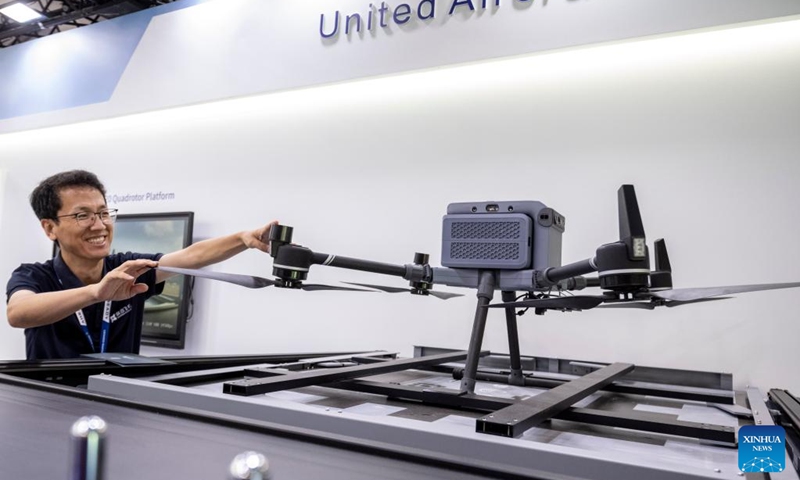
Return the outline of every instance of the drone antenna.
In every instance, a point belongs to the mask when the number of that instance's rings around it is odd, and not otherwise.
[[[620,236],[620,240],[626,244],[628,248],[628,255],[631,260],[637,259],[641,259],[647,256],[645,234],[637,199],[633,185],[626,184],[621,186],[618,192],[619,228]]]
[[[651,290],[671,289],[673,285],[672,283],[671,266],[666,246],[664,239],[659,239],[654,242],[655,269],[650,276],[650,282]]]
[[[654,246],[655,268],[656,271],[660,271],[671,272],[671,266],[669,258],[664,239],[659,239],[654,242]]]
[[[624,240],[631,237],[645,237],[644,229],[633,184],[632,185],[626,184],[621,186],[618,192],[619,222],[620,240]]]

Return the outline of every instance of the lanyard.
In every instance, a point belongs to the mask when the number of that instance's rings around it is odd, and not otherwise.
[[[100,353],[105,353],[106,351],[107,344],[110,327],[110,319],[111,301],[105,301],[104,304],[102,322],[101,338]],[[93,351],[96,352],[96,349],[90,333],[88,327],[85,316],[82,310],[77,310],[75,314],[84,333]]]
[[[110,316],[111,306],[111,301],[105,301],[104,304],[102,322],[100,353],[105,353],[108,341],[111,320]],[[97,352],[88,327],[85,316],[82,310],[75,311],[75,313],[82,330],[88,341],[93,352]],[[58,273],[59,265],[64,264],[60,252],[54,260],[54,266],[57,280],[63,289],[64,283]],[[63,265],[64,269],[69,271],[67,266]],[[104,266],[103,271],[103,275],[105,275],[106,270]]]

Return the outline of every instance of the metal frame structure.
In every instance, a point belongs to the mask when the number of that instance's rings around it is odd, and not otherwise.
[[[344,435],[333,435],[314,428],[292,428],[273,422],[163,404],[130,400],[49,383],[0,374],[0,416],[9,412],[22,414],[23,421],[37,420],[63,420],[91,408],[94,414],[109,418],[125,416],[128,436],[115,433],[108,475],[95,478],[115,478],[115,479],[164,478],[200,478],[194,475],[187,475],[187,470],[198,472],[197,464],[203,464],[207,469],[200,476],[207,477],[211,472],[224,470],[224,463],[215,463],[213,457],[219,457],[217,450],[228,448],[231,442],[272,447],[268,451],[271,460],[282,460],[284,471],[302,461],[303,466],[311,465],[313,471],[320,463],[329,469],[324,477],[330,479],[398,479],[396,469],[399,464],[406,474],[417,474],[413,478],[504,479],[517,480],[546,477],[515,473],[514,469],[497,462],[479,462],[464,457],[441,457],[417,448],[403,448]],[[18,455],[0,462],[0,477],[18,478],[35,474],[29,459],[37,459],[37,464],[46,463],[47,467],[41,470],[60,472],[47,477],[62,478],[60,467],[53,462],[38,462],[40,451],[48,451],[49,459],[59,456],[47,448],[59,450],[63,441],[38,429],[20,428],[0,432],[0,438],[18,445],[35,445],[35,450],[16,452]],[[173,450],[174,445],[164,443],[164,432],[184,445],[191,445],[195,458],[179,456]],[[124,454],[126,446],[144,455],[137,460],[137,469],[130,469],[130,462],[116,458]],[[165,431],[151,432],[153,417],[173,417]],[[170,453],[164,458],[163,452],[158,453],[165,463],[155,465],[149,457],[154,447]],[[40,415],[32,419],[24,414],[51,406],[46,415]],[[342,471],[330,470],[332,457],[338,458],[332,464],[344,464]],[[204,432],[202,437],[187,438],[185,428],[193,433]],[[312,457],[311,459],[298,458],[296,452],[301,450]],[[366,462],[363,466],[354,466],[350,462],[361,460]],[[277,478],[298,478],[295,472]],[[0,458],[10,457],[8,449],[0,453]],[[236,431],[236,439],[229,436]],[[33,407],[24,401],[33,401]],[[374,472],[366,477],[364,472]],[[318,461],[315,454],[322,454]],[[78,478],[76,471],[71,478]],[[154,438],[162,437],[154,444]],[[390,458],[390,464],[382,459]]]
[[[773,389],[769,391],[769,398],[776,408],[780,413],[779,419],[782,426],[783,424],[786,434],[786,453],[789,460],[787,467],[791,464],[795,470],[800,471],[800,400],[785,390]]]
[[[388,359],[386,352],[367,352],[356,356],[348,355],[246,368],[235,367],[195,373],[178,373],[138,379],[107,375],[89,377],[89,391],[141,401],[169,404],[259,420],[267,419],[292,428],[312,428],[333,434],[393,445],[397,449],[413,448],[448,458],[461,457],[482,465],[500,461],[510,475],[534,478],[562,478],[566,476],[581,478],[727,478],[716,472],[678,471],[660,466],[634,465],[611,453],[602,459],[555,447],[509,438],[521,435],[523,427],[532,425],[532,421],[518,422],[514,435],[485,435],[474,430],[470,436],[462,432],[406,426],[392,418],[382,418],[374,421],[351,417],[334,408],[325,410],[266,400],[256,395],[314,385],[384,395],[391,398],[477,411],[500,412],[521,407],[528,408],[527,400],[517,401],[468,393],[385,383],[365,378],[392,371],[408,369],[424,369],[432,365],[450,364],[465,358],[465,352],[442,353],[411,359]],[[574,402],[629,372],[633,365],[611,365],[541,394],[546,397],[536,409],[534,422],[555,419],[695,438],[707,442],[732,446],[735,442],[734,428],[680,421],[649,412],[613,413],[593,409],[571,407]],[[191,390],[191,385],[225,382],[221,391]],[[341,368],[314,368],[318,365],[338,362],[360,364]],[[226,378],[247,378],[225,383]],[[563,389],[571,391],[573,395],[563,395]],[[484,417],[476,424],[486,423]]]
[[[606,365],[583,361],[521,356],[516,360],[522,380],[512,374],[512,357],[481,352],[477,377],[488,375],[492,383],[530,384],[551,389],[528,398],[502,398],[452,389],[389,382],[375,376],[410,369],[434,374],[449,372],[455,382],[463,371],[466,352],[417,346],[414,358],[397,359],[395,354],[383,351],[229,357],[172,357],[168,363],[119,366],[98,360],[53,361],[34,364],[23,362],[0,363],[0,373],[12,374],[22,385],[119,404],[131,404],[178,415],[189,412],[193,418],[216,422],[223,418],[240,426],[268,424],[284,432],[316,432],[309,438],[341,439],[346,448],[364,444],[379,455],[403,455],[427,461],[442,459],[465,470],[506,478],[584,478],[599,479],[642,478],[663,479],[740,478],[739,472],[727,464],[715,469],[679,468],[666,462],[636,462],[610,451],[601,455],[530,440],[528,429],[543,422],[564,421],[603,431],[638,431],[640,436],[666,435],[665,439],[681,437],[729,451],[737,441],[734,427],[685,421],[661,413],[645,411],[615,411],[575,406],[575,402],[592,394],[644,398],[652,393],[696,405],[714,398],[749,414],[749,410],[735,404],[730,375],[616,364]],[[264,392],[280,392],[312,386],[384,396],[394,400],[481,413],[472,430],[460,425],[433,426],[404,423],[401,418],[356,416],[335,408],[322,408],[274,400]],[[783,413],[778,420],[792,427],[795,442],[800,404],[789,393],[773,390],[769,396]],[[746,397],[756,422],[774,421],[761,393],[751,388]],[[775,478],[798,480],[795,470],[787,470]],[[0,374],[0,383],[9,383],[9,376]],[[88,384],[88,390],[66,386]],[[797,450],[789,450],[795,464]]]
[[[0,0],[0,8],[15,3],[22,3],[45,16],[40,20],[20,24],[0,14],[0,48],[16,45],[32,39],[43,37],[64,31],[92,24],[149,8],[173,2],[174,0],[27,0]]]
[[[223,393],[241,396],[251,396],[314,385],[321,385],[385,395],[392,398],[412,400],[429,404],[490,412],[476,422],[476,432],[509,437],[519,437],[527,430],[552,418],[569,419],[586,423],[691,437],[734,445],[736,441],[734,429],[710,425],[694,425],[689,422],[670,421],[645,414],[609,414],[589,409],[576,409],[571,406],[595,392],[612,386],[615,381],[634,371],[634,366],[629,364],[615,364],[608,366],[592,364],[596,370],[581,376],[573,376],[572,380],[555,381],[549,384],[539,383],[540,387],[551,388],[546,392],[524,401],[511,402],[485,397],[469,392],[451,392],[395,385],[383,385],[367,381],[349,382],[355,379],[409,369],[422,370],[468,358],[466,352],[439,353],[409,359],[366,361],[359,365],[338,369],[311,370],[292,372],[281,365],[257,369],[246,369],[240,373],[247,379],[223,383]],[[672,390],[665,384],[658,390],[648,386],[639,388],[634,384],[629,384],[623,391],[636,395],[656,394],[670,399],[673,390],[678,398],[701,401],[709,397],[702,393],[695,397],[682,387]],[[733,392],[718,392],[712,398],[733,404]],[[493,380],[502,382],[504,378],[500,375]],[[577,362],[585,370],[587,362]],[[482,352],[479,356],[486,357],[488,352]],[[348,360],[358,362],[358,356]],[[362,354],[361,359],[370,357]]]

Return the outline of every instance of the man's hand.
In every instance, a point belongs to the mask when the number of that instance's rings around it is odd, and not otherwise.
[[[269,235],[272,227],[278,224],[278,221],[273,221],[262,227],[252,231],[244,232],[242,238],[243,243],[249,248],[256,248],[269,254]]]
[[[158,262],[145,259],[139,259],[137,260],[129,260],[107,274],[99,283],[94,285],[95,289],[95,296],[98,302],[110,300],[115,301],[126,300],[138,294],[146,292],[148,288],[147,284],[135,283],[136,278],[149,270],[158,266]]]

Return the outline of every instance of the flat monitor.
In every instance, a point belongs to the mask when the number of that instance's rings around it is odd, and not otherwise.
[[[112,253],[124,252],[149,253],[169,253],[183,248],[192,244],[193,212],[172,212],[174,213],[122,214],[117,216],[112,244]],[[150,297],[145,303],[145,307],[141,340],[142,345],[146,345],[180,349],[184,348],[186,324],[191,305],[192,283],[190,278],[182,275],[177,275],[167,279],[162,294]]]

